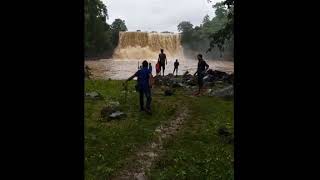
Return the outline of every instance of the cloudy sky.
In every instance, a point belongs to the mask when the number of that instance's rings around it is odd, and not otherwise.
[[[125,20],[126,25],[129,31],[134,31],[138,30],[147,31],[168,31],[177,32],[177,25],[182,21],[189,21],[195,26],[201,24],[203,18],[207,13],[210,17],[214,17],[214,10],[212,7],[213,4],[222,0],[212,0],[212,3],[208,3],[207,0],[101,0],[106,4],[108,11],[109,18],[108,23],[110,24],[117,18]]]

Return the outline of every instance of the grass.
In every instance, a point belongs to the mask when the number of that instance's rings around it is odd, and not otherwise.
[[[134,92],[129,93],[127,99],[127,103],[125,103],[124,95],[121,91],[121,81],[93,80],[95,81],[87,80],[85,86],[85,91],[87,92],[96,91],[102,94],[106,100],[92,100],[87,98],[85,101],[85,179],[105,179],[109,177],[125,164],[125,159],[141,145],[145,144],[151,141],[153,137],[153,131],[159,124],[168,120],[175,112],[177,105],[173,97],[166,98],[166,102],[163,98],[154,98],[152,102],[152,107],[158,104],[157,109],[154,110],[152,116],[139,112],[138,94]],[[127,117],[122,120],[106,122],[100,120],[100,112],[105,104],[105,101],[112,101],[119,101],[121,105],[121,110],[127,113]],[[130,82],[129,86],[129,90],[133,91],[134,87],[134,82]]]
[[[177,137],[176,139],[165,144],[166,153],[161,160],[157,162],[155,166],[149,175],[154,179],[212,179],[216,180],[221,179],[233,179],[233,145],[228,143],[225,138],[219,136],[217,132],[219,128],[224,127],[228,128],[233,133],[233,105],[232,101],[226,101],[221,99],[217,99],[213,97],[201,97],[189,103],[189,107],[192,111],[190,119],[187,122],[184,128]]]
[[[153,132],[157,126],[170,120],[174,115],[178,107],[182,105],[188,106],[191,112],[190,116],[186,122],[185,127],[182,129],[174,140],[165,143],[165,148],[166,152],[154,166],[149,175],[153,179],[233,179],[233,145],[229,144],[216,133],[220,127],[225,126],[232,131],[233,129],[233,102],[229,100],[218,99],[213,97],[206,97],[192,98],[184,96],[181,90],[176,91],[176,95],[164,97],[159,89],[153,90],[152,108],[154,112],[152,116],[139,112],[139,108],[138,93],[133,92],[135,82],[129,82],[129,91],[126,103],[122,90],[121,81],[105,80],[86,80],[85,87],[86,92],[96,91],[103,95],[104,100],[95,100],[88,98],[85,99],[85,179],[93,180],[107,179],[118,172],[126,163],[127,158],[154,138]],[[119,101],[121,110],[127,114],[126,118],[107,122],[100,120],[100,111],[108,101]]]

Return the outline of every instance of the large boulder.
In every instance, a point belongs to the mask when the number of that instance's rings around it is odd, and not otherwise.
[[[220,71],[216,70],[209,69],[207,72],[207,76],[208,74],[210,78],[210,81],[218,81],[216,80],[225,81],[229,81],[230,77],[230,75],[225,72]]]

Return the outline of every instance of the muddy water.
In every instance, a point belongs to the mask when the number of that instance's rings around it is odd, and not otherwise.
[[[126,79],[136,72],[138,67],[138,62],[140,66],[143,60],[129,59],[125,60],[121,59],[102,59],[97,61],[85,61],[85,64],[89,66],[92,70],[94,77],[100,79],[110,79],[108,78],[119,80]],[[234,66],[233,62],[228,61],[206,60],[209,65],[211,69],[223,71],[231,74],[234,70]],[[195,72],[197,68],[197,60],[187,59],[179,61],[180,65],[179,68],[178,75],[182,75],[187,70],[191,73]],[[165,75],[173,72],[173,68],[174,60],[168,60],[165,71]],[[151,60],[153,75],[156,75],[155,69],[155,65],[158,60]]]

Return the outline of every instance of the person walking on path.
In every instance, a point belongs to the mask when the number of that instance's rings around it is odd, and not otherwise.
[[[125,81],[125,84],[129,81],[133,79],[134,77],[138,77],[138,87],[140,102],[140,111],[145,111],[149,114],[151,114],[151,99],[152,101],[151,95],[151,91],[149,83],[149,79],[151,74],[152,73],[148,67],[148,63],[145,59],[142,64],[142,68],[140,69],[134,74]],[[146,103],[146,108],[144,108],[144,97],[145,95],[147,100]]]

